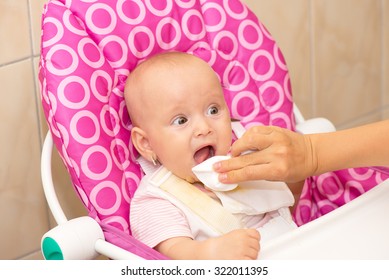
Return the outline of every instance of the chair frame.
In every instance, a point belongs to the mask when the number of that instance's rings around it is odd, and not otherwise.
[[[284,235],[272,240],[261,248],[261,256],[266,259],[283,258],[293,259],[330,258],[364,258],[389,257],[389,241],[386,245],[375,238],[371,238],[368,243],[364,237],[364,244],[358,247],[362,253],[356,253],[351,249],[356,247],[348,241],[350,235],[356,235],[353,231],[360,223],[355,215],[363,215],[364,204],[370,202],[368,213],[380,213],[376,211],[384,211],[389,212],[389,204],[381,200],[386,198],[389,202],[389,179],[380,186],[364,194],[345,205],[320,218]],[[52,153],[54,149],[53,141],[50,131],[46,134],[41,156],[41,174],[43,187],[46,199],[51,212],[58,225],[45,234],[42,239],[42,244],[46,237],[53,238],[61,244],[61,239],[64,233],[68,236],[66,232],[78,231],[77,227],[81,227],[83,232],[89,232],[88,228],[82,228],[84,223],[83,219],[100,227],[96,221],[90,217],[81,217],[69,221],[66,216],[58,199],[52,177]],[[86,253],[79,250],[78,239],[73,240],[62,248],[64,252],[70,252],[63,256],[64,259],[92,259],[102,255],[112,259],[138,260],[142,258],[117,246],[105,241],[102,232],[92,235],[96,238],[91,238],[89,246],[92,253]],[[295,104],[294,111],[297,131],[304,134],[335,131],[335,127],[329,120],[322,118],[305,119]],[[389,223],[382,225],[380,219],[371,219],[366,223],[372,227],[379,227],[381,234],[389,234]],[[319,235],[321,239],[320,245],[315,242]],[[328,228],[327,234],[321,233],[323,228]],[[47,258],[44,251],[42,246],[43,256]],[[348,224],[348,229],[341,225]],[[330,254],[337,252],[336,257]],[[379,200],[379,203],[371,203]]]

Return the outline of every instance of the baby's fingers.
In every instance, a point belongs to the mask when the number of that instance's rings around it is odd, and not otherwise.
[[[254,229],[248,229],[247,231],[250,238],[249,239],[248,244],[247,257],[250,259],[257,259],[260,249],[260,235],[258,231]]]
[[[259,241],[260,239],[260,235],[259,231],[253,228],[248,228],[250,229],[246,229],[246,230],[250,237],[251,237]]]

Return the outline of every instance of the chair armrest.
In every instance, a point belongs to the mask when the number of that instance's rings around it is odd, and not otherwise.
[[[364,260],[371,259],[376,260],[389,258],[389,221],[386,216],[389,211],[389,180],[386,180],[362,195],[344,205],[321,217],[279,237],[269,241],[265,244],[261,244],[261,257],[264,259],[299,259],[303,260],[314,259],[355,259]]]
[[[52,167],[51,165],[52,161],[53,141],[50,131],[46,135],[44,142],[41,155],[41,178],[45,196],[51,212],[52,213],[57,224],[61,224],[66,222],[68,220],[58,200],[54,186],[52,176]]]
[[[309,119],[304,121],[301,123],[296,124],[296,131],[301,133],[304,134],[308,134],[321,133],[332,132],[336,131],[336,129],[334,125],[328,119],[322,118],[312,118],[314,119]]]
[[[92,218],[87,216],[83,216],[70,220],[59,225],[44,234],[41,240],[41,248],[43,256],[47,260],[89,260],[97,258],[101,254],[111,259],[120,260],[140,260],[142,258],[117,246],[105,241],[104,234],[98,222]]]
[[[52,162],[53,140],[50,131],[46,135],[41,155],[41,178],[45,196],[51,212],[58,225],[49,231],[42,237],[41,244],[42,253],[45,259],[94,259],[100,254],[112,259],[133,260],[142,258],[117,246],[105,241],[103,233],[98,223],[90,217],[86,216],[68,220],[60,204],[57,196],[52,178]]]

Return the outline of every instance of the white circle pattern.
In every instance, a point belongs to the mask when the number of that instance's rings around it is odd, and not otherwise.
[[[123,4],[128,1],[124,0],[118,0],[117,5],[117,11],[118,15],[122,21],[123,20],[126,23],[131,25],[135,25],[141,23],[144,19],[146,14],[146,10],[142,1],[138,0],[134,0],[133,2],[137,4],[140,11],[138,16],[135,18],[131,18],[124,14],[123,8]]]
[[[93,40],[89,38],[85,37],[87,38],[84,38],[79,42],[77,50],[80,57],[85,63],[91,67],[98,69],[98,68],[102,66],[105,60],[104,59],[104,58],[100,52],[99,48],[98,50]],[[85,52],[84,49],[87,44],[88,44],[92,45],[95,50],[96,53],[99,53],[99,56],[97,61],[94,61],[90,60],[86,54],[86,50]]]
[[[150,54],[154,47],[155,42],[155,38],[152,32],[148,27],[142,26],[137,26],[131,31],[129,35],[128,40],[129,47],[132,53],[139,59],[140,59],[144,58]],[[136,35],[141,33],[146,34],[149,40],[148,47],[144,50],[138,50],[136,46],[133,42],[137,42],[136,37]]]
[[[95,186],[95,187],[91,192],[89,196],[90,196],[91,203],[96,207],[97,211],[104,215],[110,215],[115,213],[120,206],[121,202],[121,193],[119,188],[114,182],[110,181],[104,181]],[[111,189],[114,194],[114,197],[110,199],[115,201],[111,207],[105,207],[107,206],[101,204],[106,201],[98,198],[99,193],[106,189]]]
[[[239,26],[238,31],[238,35],[239,41],[242,45],[248,49],[252,50],[256,50],[257,49],[261,46],[263,39],[263,37],[259,27],[253,21],[249,20],[244,20]],[[255,29],[256,33],[256,37],[258,37],[257,41],[253,43],[247,41],[246,37],[244,33],[247,26],[250,26]],[[248,38],[252,37],[252,34],[249,35],[251,36],[247,36]]]
[[[179,23],[174,19],[169,17],[165,17],[167,18],[162,19],[157,26],[156,33],[156,38],[159,45],[162,49],[166,50],[174,48],[179,42],[181,38],[181,29]],[[164,33],[163,31],[163,27],[169,24],[174,29],[175,33],[175,37],[169,42],[165,42],[163,38]]]
[[[189,10],[183,15],[182,22],[182,28],[184,33],[189,39],[193,41],[200,40],[206,35],[206,29],[205,31],[204,21],[200,11],[196,10]],[[188,24],[191,17],[197,17],[199,20],[201,24],[201,31],[197,33],[191,31],[189,27],[190,25]]]
[[[166,2],[166,6],[164,9],[160,10],[155,8],[151,2],[153,1],[151,0],[145,0],[146,5],[147,9],[155,15],[161,17],[163,17],[169,14],[170,13],[173,6],[172,0],[165,0]],[[157,0],[160,2],[161,2],[161,0]]]
[[[213,43],[214,48],[219,50],[219,55],[226,60],[230,60],[234,58],[237,54],[238,50],[238,41],[236,37],[233,33],[229,31],[224,30],[219,32],[218,32],[215,37]],[[228,41],[231,43],[226,43]]]
[[[48,25],[49,23],[54,24],[57,30],[56,34],[49,39],[42,42],[43,46],[42,44],[43,47],[47,47],[52,45],[58,42],[63,36],[64,32],[64,28],[60,21],[57,19],[50,17],[44,18],[43,25]]]
[[[95,115],[91,112],[90,111],[82,110],[83,111],[78,111],[72,118],[70,122],[70,132],[74,139],[80,143],[86,145],[91,145],[95,143],[96,143],[99,138],[100,134],[100,128],[98,120]],[[90,120],[87,125],[88,129],[91,129],[91,125],[89,124],[93,123],[93,128],[94,132],[92,136],[88,137],[83,137],[79,131],[79,129],[84,126],[78,125],[78,124],[82,118],[85,118]]]
[[[222,30],[225,26],[227,21],[226,14],[222,7],[216,3],[205,3],[203,7],[203,13],[206,13],[207,10],[212,9],[216,10],[220,17],[220,20],[218,24],[213,25],[205,24],[208,32],[216,32]],[[216,15],[211,16],[214,18]]]
[[[96,70],[96,71],[92,73],[90,83],[90,88],[93,95],[96,98],[101,102],[106,103],[108,102],[108,96],[107,91],[105,94],[101,94],[98,89],[98,85],[102,85],[107,90],[112,88],[113,82],[111,77],[107,72],[100,70]],[[106,87],[105,84],[100,80],[97,79],[101,77],[107,82],[107,83]]]
[[[68,10],[64,12],[63,18],[63,22],[65,27],[70,31],[78,35],[84,36],[87,35],[86,30],[85,32],[85,27],[83,23],[79,21],[79,19],[75,16]],[[77,23],[75,27],[71,21],[71,20],[75,21]]]
[[[80,77],[76,76],[68,76],[62,80],[58,86],[58,101],[59,101],[65,106],[71,109],[81,109],[85,107],[88,103],[90,99],[90,90],[89,86],[85,80]],[[82,101],[77,102],[69,100],[66,93],[65,94],[66,88],[66,87],[73,83],[79,84],[82,88],[84,97],[80,100]],[[79,91],[75,92],[76,91],[69,91],[68,95],[77,96],[81,95]]]
[[[107,178],[111,171],[112,167],[112,158],[109,152],[106,148],[102,146],[94,145],[87,149],[83,154],[81,158],[81,164],[83,173],[90,179],[95,180],[103,180]],[[100,172],[96,172],[91,170],[92,165],[90,165],[90,161],[89,163],[90,157],[94,154],[100,154],[105,158],[105,162],[103,161],[100,163],[106,166],[104,170]],[[97,165],[96,161],[91,161],[96,165]]]
[[[116,26],[117,19],[115,11],[107,4],[99,3],[98,3],[91,6],[90,7],[86,12],[86,23],[89,28],[95,33],[98,34],[108,34],[112,32]],[[93,17],[94,13],[98,10],[102,10],[106,11],[110,18],[110,24],[105,27],[100,27],[96,24],[95,23]],[[94,18],[98,18],[100,22],[101,20],[101,16],[97,17],[97,16]]]
[[[57,44],[50,48],[47,54],[47,61],[46,68],[52,73],[56,75],[62,76],[66,76],[71,74],[74,73],[78,66],[79,59],[77,54],[74,49],[66,45],[62,44]],[[70,66],[66,67],[62,69],[58,68],[56,68],[55,64],[52,63],[52,61],[55,61],[53,56],[57,52],[67,52],[71,57],[71,61]],[[64,55],[62,54],[63,55],[59,55],[61,64],[64,62]]]

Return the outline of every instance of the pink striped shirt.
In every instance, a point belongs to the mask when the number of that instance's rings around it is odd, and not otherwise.
[[[130,217],[131,230],[134,237],[149,246],[153,248],[161,242],[170,238],[182,236],[193,238],[187,219],[183,212],[169,201],[149,193],[141,189],[138,189],[135,194],[131,202]]]

